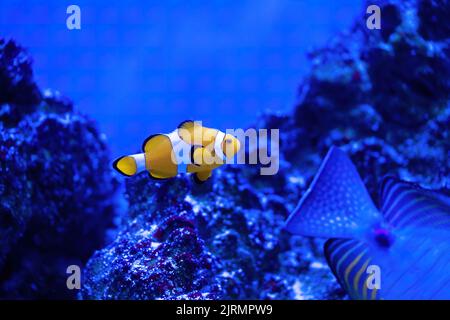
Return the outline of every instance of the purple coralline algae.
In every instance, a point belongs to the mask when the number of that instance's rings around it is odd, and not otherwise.
[[[1,197],[0,212],[0,298],[75,298],[76,292],[68,290],[66,284],[66,269],[70,264],[83,265],[94,252],[105,244],[105,231],[113,226],[115,207],[114,193],[118,185],[108,168],[109,158],[105,141],[97,130],[96,124],[84,116],[73,111],[72,103],[58,93],[48,90],[41,92],[34,82],[29,55],[13,41],[0,40],[0,193]]]

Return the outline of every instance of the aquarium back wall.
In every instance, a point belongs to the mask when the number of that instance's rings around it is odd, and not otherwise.
[[[73,99],[78,109],[97,120],[102,131],[106,133],[114,155],[135,151],[149,134],[171,131],[180,121],[187,119],[203,120],[207,125],[222,128],[234,128],[246,126],[264,109],[285,110],[294,106],[299,81],[308,68],[306,57],[308,48],[324,45],[331,36],[349,27],[361,9],[361,0],[278,0],[210,1],[126,1],[78,0],[72,3],[59,0],[37,1],[1,0],[0,5],[0,28],[2,35],[13,38],[26,47],[34,58],[35,77],[41,88],[56,88]],[[82,29],[69,31],[66,26],[66,9],[71,3],[81,7]]]

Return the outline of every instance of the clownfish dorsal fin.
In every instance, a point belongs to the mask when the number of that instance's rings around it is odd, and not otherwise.
[[[194,120],[186,120],[182,122],[176,127],[179,129],[188,129],[188,130],[192,128],[196,123]]]
[[[374,205],[355,167],[347,155],[340,148],[332,147],[329,151],[310,187],[303,196],[294,212],[290,216],[286,224],[286,229],[292,233],[307,236],[330,238],[344,238],[361,237],[374,224],[383,218]]]
[[[423,227],[450,229],[450,197],[428,190],[422,188],[415,184],[399,180],[398,178],[392,176],[388,176],[383,179],[381,187],[381,195],[382,213],[391,226],[396,227],[404,227],[408,226]]]
[[[200,122],[191,120],[186,120],[179,124],[177,128],[177,131],[180,138],[187,143],[192,144],[202,144],[202,127]]]
[[[150,151],[151,147],[151,140],[159,136],[165,136],[161,134],[154,134],[152,135],[151,135],[145,139],[142,145],[142,152],[147,153]]]

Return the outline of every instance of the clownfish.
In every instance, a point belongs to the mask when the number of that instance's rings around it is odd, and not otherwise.
[[[226,159],[232,159],[240,149],[240,141],[235,137],[216,129],[204,127],[199,122],[193,121],[183,121],[174,132],[166,134],[157,134],[149,136],[144,142],[142,146],[142,153],[124,156],[117,159],[113,162],[113,168],[122,174],[129,177],[143,171],[148,171],[151,178],[158,179],[166,179],[174,177],[181,173],[192,173],[194,181],[198,183],[203,183],[211,176],[212,170],[226,163]]]
[[[424,189],[391,176],[385,177],[381,186],[381,209],[377,208],[372,201],[355,167],[347,155],[334,146],[328,153],[311,185],[286,223],[286,229],[292,233],[305,236],[327,238],[324,248],[326,259],[337,280],[353,299],[450,299],[450,199],[447,195]]]

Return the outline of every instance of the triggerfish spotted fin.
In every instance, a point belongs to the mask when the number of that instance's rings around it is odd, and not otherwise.
[[[341,238],[351,238],[365,233],[370,225],[381,221],[382,217],[372,201],[355,167],[345,153],[335,147],[328,153],[310,187],[300,201],[298,206],[290,216],[286,224],[286,230],[307,236],[328,238],[332,237]]]
[[[387,177],[383,180],[381,193],[381,210],[376,209],[356,169],[346,154],[338,148],[331,148],[311,186],[300,201],[298,206],[288,219],[286,227],[292,233],[309,236],[329,238],[324,249],[328,264],[341,285],[353,299],[450,299],[450,199],[446,195],[423,189],[413,184],[401,181],[393,177]],[[374,278],[373,270],[379,270],[379,283],[373,282]]]

